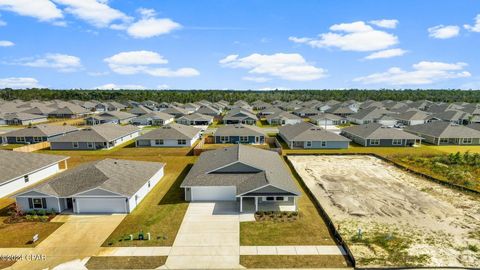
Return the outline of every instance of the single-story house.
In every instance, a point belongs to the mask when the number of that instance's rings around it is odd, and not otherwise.
[[[363,146],[369,146],[391,147],[412,146],[416,144],[421,144],[422,138],[418,136],[405,132],[399,129],[394,128],[385,126],[378,123],[370,123],[368,124],[358,125],[347,127],[342,129],[340,134],[345,137],[350,139],[356,143]]]
[[[32,114],[37,115],[49,116],[47,115],[54,110],[56,109],[49,107],[48,107],[44,105],[42,106],[37,106],[21,111],[24,113]]]
[[[347,119],[337,115],[326,113],[320,113],[320,114],[309,117],[311,122],[314,124],[322,127],[327,126],[335,125],[339,125],[347,123]]]
[[[135,107],[130,110],[129,109],[129,113],[133,114],[137,116],[139,116],[151,113],[153,111],[148,108],[144,106],[140,105],[136,107]]]
[[[199,109],[195,112],[197,113],[205,115],[213,116],[217,116],[221,114],[221,112],[220,110],[213,107],[209,105],[201,105]]]
[[[279,136],[285,141],[289,148],[322,149],[344,149],[348,148],[350,140],[344,137],[329,131],[307,122],[303,122],[293,125],[286,125],[279,128]]]
[[[57,173],[62,169],[66,169],[68,157],[64,156],[42,154],[0,150],[0,197],[4,197],[49,177]]]
[[[454,110],[447,110],[447,111],[431,115],[437,119],[448,122],[456,124],[469,124],[469,119],[473,116],[470,114],[462,111]]]
[[[13,113],[10,113],[0,114],[0,122],[3,122],[4,125],[25,125],[36,124],[46,122],[48,121],[47,117],[43,115],[39,115],[21,112],[17,112]]]
[[[292,212],[297,210],[296,201],[301,194],[292,176],[281,157],[275,152],[248,146],[238,145],[230,147],[203,152],[180,186],[185,190],[185,201],[239,201],[239,209],[242,213],[249,202],[254,205],[252,211],[257,211],[263,208],[270,209],[274,206],[289,206]]]
[[[384,115],[374,120],[375,123],[377,123],[381,124],[385,126],[392,127],[396,125],[398,121],[398,120],[393,117],[395,116],[388,115]]]
[[[90,113],[91,112],[82,107],[78,105],[74,104],[68,104],[67,106],[61,107],[50,112],[48,116],[50,117],[59,118],[77,118],[82,117]]]
[[[298,109],[297,109],[292,112],[293,114],[298,116],[307,118],[313,116],[318,115],[319,113],[319,111],[314,108],[306,107],[302,107]]]
[[[131,120],[131,123],[135,125],[139,125],[158,126],[162,126],[170,123],[174,121],[174,117],[173,115],[158,111],[152,111],[152,112],[137,117]]]
[[[198,113],[193,113],[191,114],[182,116],[177,119],[177,123],[185,125],[207,126],[213,123],[213,121],[214,117],[209,115],[205,115]]]
[[[335,104],[337,105],[333,105],[329,108],[323,111],[322,109],[321,111],[344,117],[347,117],[357,112],[353,106],[346,106],[342,104]]]
[[[259,111],[259,110],[263,110],[271,106],[272,105],[268,103],[260,100],[258,100],[256,101],[251,104],[253,109]]]
[[[418,125],[433,121],[434,119],[430,114],[423,111],[415,110],[410,110],[412,111],[407,111],[403,113],[394,116],[394,118],[398,120],[398,122],[403,124],[404,125],[408,126],[413,125]]]
[[[164,176],[164,163],[110,159],[105,159],[99,161],[89,162],[55,176],[44,183],[18,194],[14,196],[17,204],[24,211],[43,209],[53,210],[58,213],[66,211],[78,214],[93,213],[131,213],[144,198]]]
[[[347,117],[348,121],[352,123],[361,124],[366,124],[375,122],[378,119],[387,114],[390,114],[390,112],[384,109],[372,107],[373,108],[362,109],[358,111],[358,112]]]
[[[171,105],[170,107],[160,110],[164,113],[166,113],[172,115],[176,118],[178,118],[184,115],[188,114],[190,113],[186,110],[180,107],[175,106]]]
[[[289,112],[283,111],[270,115],[268,115],[265,117],[268,124],[273,125],[292,125],[298,123],[303,122],[302,118]]]
[[[78,130],[78,128],[72,126],[66,125],[42,125],[38,125],[12,131],[2,134],[3,140],[4,143],[13,144],[32,144],[47,141],[49,141],[53,138],[67,134]]]
[[[420,125],[408,126],[404,128],[405,131],[422,137],[425,142],[436,145],[480,145],[480,131],[471,128],[463,125],[453,124],[449,122],[439,121],[435,121],[433,122],[427,123]]]
[[[50,148],[53,150],[88,150],[109,149],[135,138],[139,136],[140,130],[139,128],[131,125],[127,125],[123,126],[114,124],[100,124],[102,125],[97,125],[66,134],[63,136],[55,137],[50,140]]]
[[[277,113],[284,112],[284,110],[280,109],[281,108],[270,106],[272,107],[268,107],[258,112],[258,116],[260,117],[264,117],[268,115],[272,115]]]
[[[223,118],[222,120],[224,124],[243,124],[254,125],[258,119],[254,114],[247,110],[242,108],[234,108],[228,112],[227,113]]]
[[[236,144],[240,143],[249,144],[265,144],[265,135],[260,129],[255,126],[246,125],[240,124],[235,125],[220,126],[213,134],[215,143],[217,144],[230,143]]]
[[[119,111],[107,111],[109,112],[105,112],[98,115],[92,116],[85,118],[85,121],[87,125],[95,125],[108,123],[113,124],[124,124],[129,123],[132,119],[136,117],[136,115],[127,112]]]
[[[136,147],[144,147],[146,146],[151,147],[190,147],[200,138],[202,129],[196,127],[172,123],[168,125],[160,127],[144,134],[136,139]]]

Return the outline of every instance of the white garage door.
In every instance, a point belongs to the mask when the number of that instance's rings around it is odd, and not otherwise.
[[[126,203],[125,198],[76,198],[77,212],[82,213],[126,213]]]
[[[224,187],[212,186],[214,187],[191,187],[191,201],[228,201],[236,200],[236,187],[232,186]]]

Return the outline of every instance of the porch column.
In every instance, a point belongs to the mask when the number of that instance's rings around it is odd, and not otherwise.
[[[295,211],[298,211],[297,206],[297,197],[293,197],[294,201],[294,207]]]
[[[241,195],[240,200],[240,213],[244,212],[243,211],[243,198]]]
[[[255,197],[255,212],[259,211],[258,210],[258,197]]]

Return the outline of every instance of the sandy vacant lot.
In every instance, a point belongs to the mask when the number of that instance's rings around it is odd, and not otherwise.
[[[480,266],[480,198],[461,193],[403,171],[377,158],[370,156],[292,156],[288,157],[301,177],[329,214],[350,246],[359,264],[383,266],[400,264],[439,266],[455,266],[476,267]],[[360,228],[362,238],[357,237]]]

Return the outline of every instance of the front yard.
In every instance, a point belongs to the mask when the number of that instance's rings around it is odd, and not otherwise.
[[[58,222],[24,222],[11,224],[7,224],[3,223],[4,219],[3,216],[0,220],[0,248],[13,248],[17,247],[22,248],[34,247],[46,238],[63,224]],[[32,239],[35,234],[39,234],[39,240],[33,244]]]

